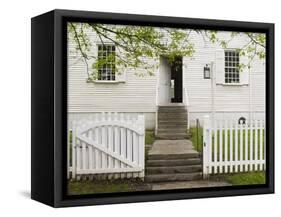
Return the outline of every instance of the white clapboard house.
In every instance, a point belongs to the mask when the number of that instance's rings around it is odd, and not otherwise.
[[[68,110],[69,120],[84,118],[99,112],[114,112],[127,113],[132,115],[145,114],[145,129],[158,129],[161,123],[174,121],[176,125],[181,124],[187,127],[192,126],[196,123],[196,119],[202,120],[207,113],[214,118],[225,119],[229,118],[237,120],[242,117],[246,119],[264,119],[265,113],[265,61],[256,57],[252,62],[250,68],[245,67],[241,73],[235,70],[236,63],[248,62],[247,57],[237,55],[236,49],[244,46],[250,38],[242,35],[235,36],[229,43],[227,49],[223,49],[220,45],[206,41],[201,36],[194,32],[191,36],[191,40],[194,44],[195,52],[193,57],[178,57],[181,64],[180,68],[171,67],[165,57],[161,57],[154,63],[160,66],[155,69],[154,76],[138,76],[132,69],[124,69],[121,74],[114,74],[114,70],[109,67],[103,71],[99,81],[87,82],[87,67],[80,55],[75,51],[74,44],[70,39],[68,43]],[[117,52],[114,44],[107,42],[106,47],[102,45],[98,37],[91,32],[92,47],[91,52],[98,57],[104,48],[112,52]],[[230,32],[218,32],[219,37],[226,39],[230,38]],[[208,67],[211,71],[208,77]]]

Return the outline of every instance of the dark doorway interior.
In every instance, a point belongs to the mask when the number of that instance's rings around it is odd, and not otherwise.
[[[174,93],[172,99],[171,97],[171,102],[174,103],[182,103],[182,87],[183,89],[182,84],[182,57],[177,57],[172,64],[171,69],[171,79],[173,84],[174,82]]]

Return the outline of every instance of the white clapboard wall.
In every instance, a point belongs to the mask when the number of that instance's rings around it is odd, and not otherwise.
[[[144,116],[142,115],[131,117],[122,113],[101,113],[86,119],[77,121],[73,121],[71,130],[72,134],[71,138],[68,143],[68,178],[75,179],[79,179],[82,177],[109,179],[130,178],[143,178],[144,176],[145,135],[144,122]]]
[[[246,120],[239,123],[237,119],[233,120],[219,120],[215,119],[213,123],[208,115],[204,116],[203,130],[203,173],[206,178],[209,174],[226,173],[232,173],[254,171],[261,171],[265,170],[265,157],[266,153],[265,142],[265,124],[264,120]]]

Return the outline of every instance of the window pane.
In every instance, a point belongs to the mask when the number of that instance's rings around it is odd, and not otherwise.
[[[115,80],[115,46],[113,45],[98,45],[98,60],[102,60],[103,63],[98,70],[98,80]]]
[[[225,51],[225,83],[238,83],[239,81],[239,53],[235,51]]]

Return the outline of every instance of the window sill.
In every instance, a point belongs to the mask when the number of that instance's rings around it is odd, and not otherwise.
[[[125,81],[115,81],[101,80],[96,80],[94,81],[88,81],[88,83],[104,84],[114,84],[125,83]]]

